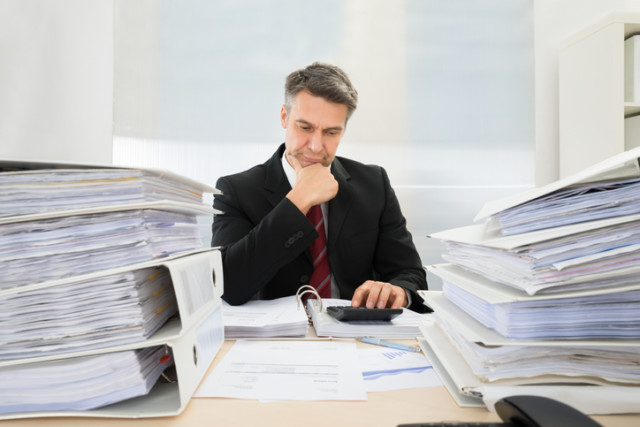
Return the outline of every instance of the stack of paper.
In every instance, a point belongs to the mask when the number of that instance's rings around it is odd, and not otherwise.
[[[192,203],[202,203],[202,192],[197,183],[164,171],[132,169],[104,168],[65,168],[59,165],[37,165],[37,169],[24,169],[34,165],[0,160],[0,187],[4,188],[0,196],[0,218],[21,215],[38,214],[43,212],[64,211],[112,205],[125,205],[159,200]]]
[[[640,283],[637,279],[640,268],[640,167],[640,148],[622,154],[559,182],[499,201],[487,203],[477,217],[485,219],[484,224],[444,231],[430,236],[444,241],[447,251],[443,256],[450,264],[428,266],[428,270],[443,279],[443,292],[422,292],[425,301],[435,310],[432,322],[422,324],[423,348],[437,361],[433,364],[446,377],[452,393],[481,398],[514,394],[514,387],[524,387],[521,392],[536,393],[557,398],[588,413],[636,412],[640,406],[640,400],[628,396],[640,396]],[[602,396],[609,396],[610,402],[601,402]]]
[[[640,215],[633,215],[610,220],[587,223],[577,233],[575,227],[554,229],[543,233],[519,235],[482,241],[470,236],[481,231],[481,225],[435,233],[432,237],[444,239],[447,252],[443,257],[448,261],[496,281],[522,290],[531,294],[598,288],[634,283],[640,270]],[[619,223],[610,226],[614,221]]]
[[[475,319],[453,303],[440,292],[433,291],[425,293],[425,300],[437,311],[435,316],[437,324],[443,332],[451,341],[480,382],[489,383],[499,383],[503,380],[518,380],[529,379],[533,382],[546,381],[551,377],[562,378],[562,382],[628,385],[640,385],[640,371],[638,367],[638,354],[640,340],[583,339],[559,340],[509,339],[479,324]]]
[[[403,313],[396,317],[390,321],[370,321],[342,322],[335,319],[326,312],[326,307],[333,306],[348,306],[352,303],[349,300],[324,298],[321,305],[317,299],[309,299],[307,302],[307,310],[310,314],[317,336],[326,337],[357,338],[362,337],[393,338],[414,338],[420,334],[420,325],[424,320],[424,316],[409,309],[403,309]]]
[[[165,368],[171,361],[171,357],[163,358],[165,351],[164,347],[151,347],[142,350],[117,352],[77,358],[61,359],[39,364],[27,364],[16,367],[0,367],[0,414],[41,411],[83,411],[103,406],[134,397],[147,394],[158,379]]]
[[[217,351],[223,338],[220,302],[223,276],[219,251],[206,248],[198,221],[198,216],[212,217],[214,210],[203,203],[203,192],[216,192],[213,188],[164,171],[11,161],[0,161],[0,266],[3,273],[0,283],[0,399],[0,417],[22,417],[32,415],[78,415],[77,411],[93,410],[104,405],[114,409],[110,416],[157,416],[163,412],[152,403],[160,400],[175,413],[183,408],[208,365]],[[112,403],[148,394],[164,369],[173,364],[172,354],[178,371],[190,373],[187,384],[169,387],[167,395],[153,397],[136,411],[136,405],[121,407]]]
[[[599,338],[632,339],[639,337],[640,323],[640,286],[636,284],[566,293],[528,295],[451,264],[428,266],[429,271],[443,279],[443,292],[447,299],[486,327],[494,330],[504,337],[516,339],[576,339]]]
[[[231,338],[284,337],[297,336],[306,336],[308,329],[308,318],[304,306],[298,303],[295,295],[272,300],[254,300],[238,306],[233,306],[223,301],[224,330],[226,337]]]
[[[599,182],[575,185],[567,188],[496,213],[489,217],[488,228],[491,231],[497,230],[503,235],[521,234],[527,232],[608,218],[628,215],[640,212],[640,178],[631,179],[616,179]]]
[[[162,267],[156,267],[93,278],[56,286],[40,288],[25,292],[0,294],[0,306],[4,307],[0,315],[0,324],[4,325],[0,332],[0,360],[23,359],[64,353],[77,349],[86,350],[141,341],[153,334],[177,311],[176,297],[168,270]]]
[[[4,272],[0,289],[4,289],[123,266],[203,248],[196,214],[168,210],[137,209],[81,215],[75,215],[26,221],[21,217],[6,218],[4,223],[0,225],[0,268]]]

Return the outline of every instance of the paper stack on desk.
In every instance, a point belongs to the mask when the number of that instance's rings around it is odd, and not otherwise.
[[[485,223],[436,233],[430,236],[444,241],[447,251],[442,257],[450,263],[426,267],[443,280],[443,292],[422,292],[424,300],[434,309],[433,320],[422,325],[424,338],[421,344],[459,402],[470,401],[469,397],[483,399],[487,406],[500,397],[517,393],[551,396],[591,414],[633,412],[640,410],[640,243],[640,148],[607,160],[569,178],[499,201],[487,203],[478,215]]]
[[[210,219],[215,211],[203,203],[203,192],[216,192],[213,188],[165,171],[99,166],[10,161],[0,161],[0,267],[3,273],[0,286],[0,419],[53,416],[147,417],[177,414],[182,411],[215,355],[223,339],[221,304],[223,277],[220,250],[206,248],[197,218],[204,214]],[[161,375],[178,377],[172,383],[160,384]]]
[[[308,318],[303,304],[297,302],[297,296],[289,296],[271,300],[252,300],[238,306],[232,306],[224,301],[222,302],[223,306],[225,337],[230,338],[285,337],[306,336],[308,329]]]

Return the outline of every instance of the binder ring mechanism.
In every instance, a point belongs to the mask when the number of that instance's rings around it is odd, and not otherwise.
[[[303,285],[298,289],[296,293],[296,297],[298,309],[300,308],[300,304],[305,294],[310,294],[315,296],[315,300],[310,301],[314,304],[316,304],[316,308],[320,313],[323,310],[322,299],[315,288],[310,285]]]
[[[160,359],[160,363],[165,364],[169,363],[170,361],[172,365],[174,361],[171,353],[168,347],[165,343],[164,348],[164,353],[162,357]],[[163,382],[172,383],[176,383],[177,379],[171,378],[166,374],[166,370],[160,374],[162,379],[165,381]]]

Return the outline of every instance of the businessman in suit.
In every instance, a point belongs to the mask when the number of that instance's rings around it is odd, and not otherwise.
[[[347,121],[357,106],[357,93],[346,74],[340,68],[327,64],[315,63],[288,75],[285,85],[285,102],[280,111],[281,124],[285,131],[285,141],[268,161],[243,172],[220,178],[215,186],[223,192],[215,196],[213,206],[224,213],[214,217],[212,245],[223,247],[224,299],[232,305],[241,304],[251,299],[271,299],[296,294],[299,287],[310,283],[314,269],[309,247],[321,235],[306,215],[314,205],[321,207],[327,250],[322,252],[327,258],[330,275],[323,285],[324,295],[351,300],[352,307],[408,307],[422,312],[426,309],[416,291],[427,288],[425,273],[386,173],[383,168],[336,156],[337,149],[346,129]]]

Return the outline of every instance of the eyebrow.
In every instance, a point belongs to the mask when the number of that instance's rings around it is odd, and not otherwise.
[[[345,127],[341,126],[333,126],[335,127],[331,127],[323,129],[323,132],[330,131],[343,131]],[[306,125],[311,127],[315,127],[313,124],[303,119],[298,119],[297,118],[296,123]]]

